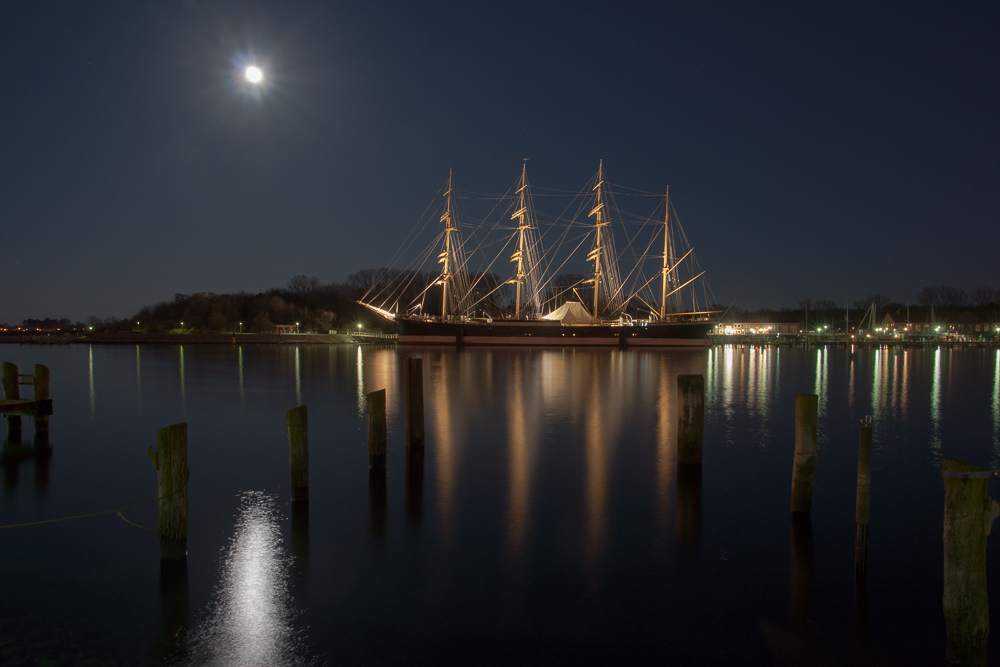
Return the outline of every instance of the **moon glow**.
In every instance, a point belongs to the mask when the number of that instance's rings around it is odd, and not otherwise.
[[[263,77],[263,73],[262,70],[255,66],[251,65],[246,68],[245,72],[245,76],[247,80],[251,83],[256,84],[262,81]]]

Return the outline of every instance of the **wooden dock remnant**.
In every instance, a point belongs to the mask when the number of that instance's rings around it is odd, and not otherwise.
[[[859,431],[859,444],[856,505],[856,535],[855,568],[858,573],[864,573],[866,569],[868,540],[868,527],[870,514],[871,464],[871,444],[872,438],[871,417],[867,417],[862,420],[862,425]]]
[[[2,381],[4,398],[4,402],[16,401],[20,400],[18,376],[18,368],[15,364],[8,362],[3,362],[0,368],[0,375],[2,375]],[[8,439],[20,441],[22,429],[21,418],[18,414],[10,414],[16,411],[8,408],[7,413],[7,429]]]
[[[308,423],[307,406],[299,406],[286,412],[286,418],[289,453],[289,465],[291,480],[292,503],[309,503],[309,476],[308,467],[309,461],[308,438]]]
[[[49,398],[49,370],[44,364],[34,364],[32,378],[33,394],[34,402],[47,401]],[[43,441],[47,444],[49,429],[49,415],[52,413],[50,408],[48,414],[40,413],[34,417],[36,443]]]
[[[795,446],[793,468],[791,507],[792,513],[810,513],[817,466],[817,424],[818,396],[814,394],[798,394],[796,398]]]
[[[386,393],[385,388],[377,391],[366,394],[368,446],[370,468],[375,469],[379,468],[384,469],[386,464],[386,448],[387,436],[386,413]]]
[[[987,665],[987,643],[989,631],[989,616],[986,574],[986,548],[993,521],[1000,513],[1000,503],[988,496],[987,481],[998,474],[996,470],[989,470],[961,461],[944,458],[942,469],[945,492],[944,523],[943,527],[944,569],[943,607],[947,631],[946,661],[953,665]]]
[[[418,357],[407,358],[404,369],[405,403],[405,420],[406,442],[407,449],[416,448],[422,449],[425,443],[424,432],[424,413],[423,388],[422,359]]]
[[[187,423],[180,423],[157,430],[157,450],[150,446],[146,450],[157,471],[157,480],[159,504],[158,526],[159,530],[161,558],[177,558],[186,556],[186,545],[188,522],[188,491],[187,486],[189,475],[187,456]]]
[[[702,465],[702,458],[704,423],[704,375],[677,375],[678,397],[678,432],[677,453],[679,465],[690,464]]]

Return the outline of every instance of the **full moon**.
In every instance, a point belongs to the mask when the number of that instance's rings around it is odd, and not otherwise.
[[[262,70],[255,66],[250,65],[246,68],[245,72],[245,76],[248,81],[255,84],[261,82],[263,78],[263,74]]]

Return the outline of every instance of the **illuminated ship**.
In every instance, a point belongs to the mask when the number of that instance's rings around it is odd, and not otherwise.
[[[443,197],[442,230],[408,270],[384,269],[372,276],[368,293],[358,302],[396,325],[400,344],[662,347],[706,346],[708,333],[716,324],[719,311],[710,309],[710,292],[680,224],[670,216],[669,188],[663,200],[663,215],[652,217],[627,216],[634,229],[628,229],[614,200],[615,190],[631,190],[605,182],[603,163],[585,191],[577,194],[578,212],[574,217],[555,217],[546,232],[540,235],[525,169],[506,195],[494,199],[509,206],[501,219],[515,221],[517,227],[485,218],[472,228],[479,241],[473,253],[468,253],[456,216],[451,173]],[[551,281],[546,276],[564,267],[589,240],[585,262],[593,266],[588,275],[574,275]],[[512,252],[510,278],[503,281],[491,268],[506,253]],[[632,260],[627,267],[616,250],[616,237],[625,243]],[[481,270],[471,271],[470,259],[479,254],[489,263]],[[541,237],[556,235],[555,249],[544,253]],[[436,254],[440,271],[423,271],[420,267]],[[663,253],[650,254],[661,236]],[[641,237],[648,237],[642,252],[636,251]],[[482,250],[500,245],[501,250],[490,255]],[[567,254],[561,247],[576,244]]]

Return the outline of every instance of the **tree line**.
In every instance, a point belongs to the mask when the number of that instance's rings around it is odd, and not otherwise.
[[[294,275],[284,287],[258,292],[176,294],[173,300],[145,306],[128,319],[88,317],[83,323],[63,318],[25,319],[20,327],[31,330],[82,330],[98,332],[224,332],[273,333],[276,325],[298,325],[301,332],[324,332],[362,327],[392,331],[392,325],[357,303],[362,298],[390,310],[409,309],[415,312],[440,313],[442,289],[434,287],[440,277],[437,273],[380,268],[363,270],[350,274],[343,283],[324,284],[315,276]],[[879,319],[887,312],[897,321],[906,321],[907,313],[913,322],[1000,322],[1000,289],[983,286],[968,291],[946,285],[921,288],[913,305],[876,293],[848,305],[828,299],[800,301],[797,308],[746,310],[734,307],[725,312],[726,321],[799,323],[804,325],[840,328],[846,323],[854,327],[874,302]],[[507,287],[492,272],[469,276],[476,312],[500,318],[510,310]],[[583,275],[566,274],[555,277],[545,297],[547,311],[579,296],[587,301],[593,289],[581,284]]]

